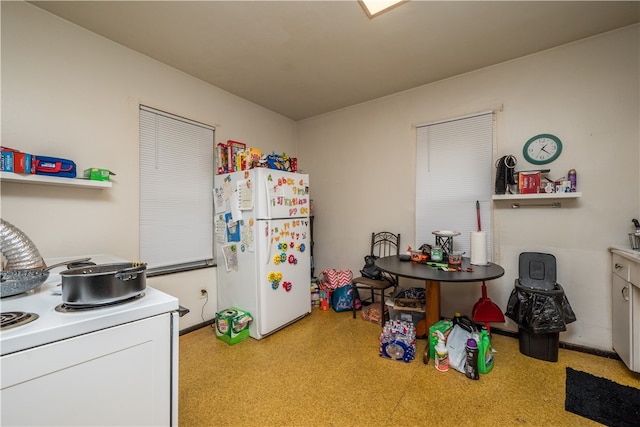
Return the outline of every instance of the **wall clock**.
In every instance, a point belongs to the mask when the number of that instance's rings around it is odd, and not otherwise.
[[[523,148],[523,157],[529,162],[536,165],[541,165],[550,163],[557,159],[560,155],[562,151],[562,142],[556,136],[549,134],[540,134],[533,137],[526,142]]]

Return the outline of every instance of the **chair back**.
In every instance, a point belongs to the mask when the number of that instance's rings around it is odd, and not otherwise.
[[[400,234],[396,234],[389,232],[378,232],[376,233],[372,233],[370,254],[379,258],[399,254],[400,238]]]
[[[385,232],[372,233],[370,254],[378,258],[395,255],[398,255],[400,250],[400,234]],[[395,286],[397,286],[399,282],[398,276],[383,272],[383,276]]]

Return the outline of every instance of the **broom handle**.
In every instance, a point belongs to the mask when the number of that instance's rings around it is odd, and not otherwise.
[[[481,231],[480,207],[479,201],[476,201],[477,222],[478,227],[478,231]],[[485,281],[483,279],[482,284],[482,298],[485,299],[487,298],[487,293]]]

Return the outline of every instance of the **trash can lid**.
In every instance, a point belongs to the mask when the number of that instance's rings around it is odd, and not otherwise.
[[[534,289],[551,290],[555,288],[556,282],[556,257],[550,254],[534,252],[522,252],[519,258],[519,278],[520,284]]]

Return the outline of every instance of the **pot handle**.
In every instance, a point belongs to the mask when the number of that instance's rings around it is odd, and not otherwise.
[[[122,281],[135,280],[138,276],[138,274],[142,273],[146,268],[146,263],[132,263],[133,267],[123,269],[115,273],[115,278]]]

